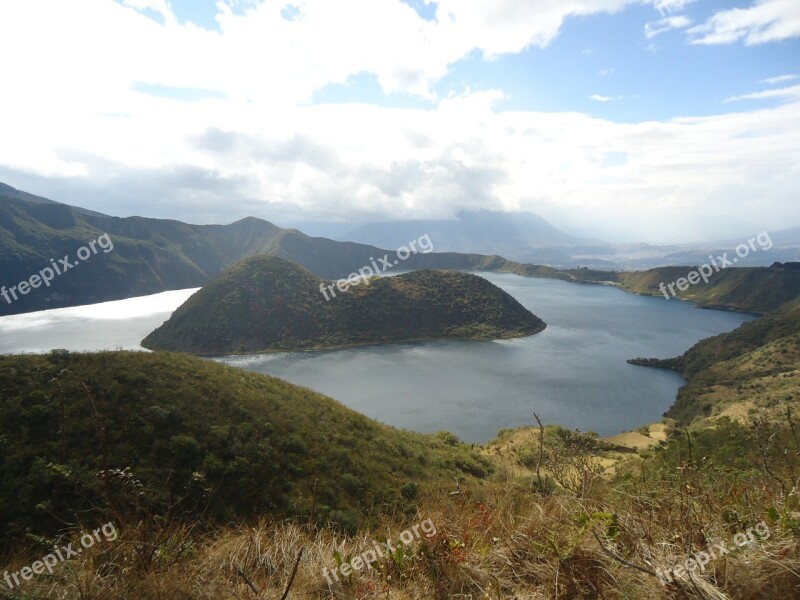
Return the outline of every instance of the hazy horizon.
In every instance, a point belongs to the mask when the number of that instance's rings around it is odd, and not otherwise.
[[[351,219],[334,219],[327,221],[304,220],[287,222],[263,217],[258,217],[286,229],[294,228],[313,237],[327,237],[333,239],[344,239],[348,233],[364,225],[379,224],[401,224],[433,222],[458,222],[461,215],[457,214],[450,219],[399,219],[392,221],[355,221]],[[737,234],[721,235],[702,237],[679,237],[672,239],[643,239],[635,235],[616,237],[601,237],[596,235],[591,228],[583,227],[561,226],[545,218],[547,223],[565,234],[580,238],[585,242],[603,242],[611,244],[631,244],[670,245],[694,245],[719,243],[735,239]],[[223,221],[203,222],[188,215],[176,220],[195,225],[225,225],[256,215],[246,214]],[[531,211],[490,211],[495,214],[503,215],[544,217]],[[15,188],[15,189],[59,202],[82,208],[88,208],[83,204],[67,202],[25,189]],[[107,212],[109,216],[124,218],[133,216],[149,218],[159,218],[139,212],[121,213]],[[746,237],[757,233],[751,226],[743,226],[738,233],[739,237]],[[799,221],[797,225],[787,225],[773,231],[791,230],[800,227]],[[3,180],[0,184],[11,185]]]

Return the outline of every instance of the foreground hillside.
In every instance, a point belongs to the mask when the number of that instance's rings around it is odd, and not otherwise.
[[[276,257],[260,256],[245,260],[225,272],[186,301],[167,322],[143,340],[142,346],[155,350],[173,350],[207,354],[331,347],[371,343],[395,342],[442,338],[496,339],[530,335],[545,329],[545,324],[506,292],[480,277],[459,272],[419,271],[391,277],[372,278],[341,292],[330,281],[324,281],[296,264]]]
[[[103,514],[130,522],[145,513],[180,519],[244,520],[255,515],[308,515],[316,483],[316,515],[348,531],[369,522],[374,510],[402,510],[404,501],[416,494],[416,486],[484,477],[491,471],[487,461],[449,437],[423,436],[385,427],[321,395],[274,378],[249,373],[186,355],[138,353],[73,354],[61,351],[45,356],[0,356],[0,526],[3,545],[29,534],[50,534],[64,526]]]
[[[617,465],[617,475],[609,479],[602,464],[609,452],[620,453],[591,435],[555,427],[505,432],[483,449],[463,446],[452,435],[420,436],[379,425],[320,395],[287,383],[184,355],[132,353],[56,354],[0,358],[0,449],[3,457],[0,514],[4,547],[0,560],[9,579],[0,588],[8,598],[80,598],[88,600],[279,598],[289,586],[291,599],[449,599],[453,598],[634,599],[702,598],[754,600],[800,598],[800,505],[788,486],[800,476],[795,450],[797,442],[791,422],[771,421],[767,438],[761,428],[720,419],[716,428],[687,433],[672,429],[666,441]],[[70,542],[83,551],[27,578],[25,568]],[[84,534],[106,522],[118,533],[86,546]],[[720,545],[726,548],[688,571],[681,566]]]

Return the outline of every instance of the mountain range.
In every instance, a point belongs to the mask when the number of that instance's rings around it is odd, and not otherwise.
[[[200,287],[237,261],[253,256],[267,254],[296,262],[320,277],[335,279],[344,277],[390,252],[372,246],[310,237],[294,229],[283,229],[269,222],[250,217],[228,225],[192,225],[177,221],[137,217],[114,217],[32,196],[5,186],[0,191],[0,285],[9,288],[27,280],[63,257],[73,260],[80,248],[106,234],[113,243],[113,252],[100,253],[53,280],[50,284],[6,301],[0,298],[0,316],[140,296],[168,290]],[[411,255],[403,264],[405,268],[483,268],[502,264],[503,259],[473,255],[431,253]]]
[[[317,276],[326,279],[342,279],[383,258],[396,270],[439,269],[502,271],[588,283],[612,283],[637,292],[654,293],[652,285],[665,279],[667,271],[652,269],[643,277],[611,270],[606,260],[602,269],[588,269],[589,260],[582,267],[562,269],[540,264],[525,264],[494,254],[443,252],[454,229],[439,222],[419,222],[404,229],[383,248],[399,248],[426,234],[431,242],[430,248],[412,252],[395,266],[391,259],[396,252],[371,245],[310,236],[295,229],[286,229],[252,216],[227,225],[193,225],[177,221],[139,217],[115,217],[41,198],[4,185],[0,189],[0,316],[135,297],[170,290],[200,287],[239,261],[256,255],[271,255],[298,263]],[[50,282],[14,296],[7,291],[64,259],[72,261],[79,251],[105,234],[113,244],[113,251],[97,253]],[[752,252],[747,258],[768,263],[800,259],[800,246],[792,247],[800,235],[792,229],[771,233],[774,244],[769,250]],[[483,219],[496,239],[503,237],[504,228],[513,225],[508,216],[500,218],[486,213],[464,213],[467,230],[475,232]],[[550,241],[569,240],[533,216],[508,234],[510,240],[539,231]],[[708,301],[708,305],[760,312],[771,310],[750,302],[739,303],[739,295],[753,293],[740,281],[721,304]],[[675,261],[657,260],[672,265],[702,264],[708,260],[711,245],[675,255]],[[596,256],[611,251],[600,243],[571,249]],[[444,238],[440,239],[423,229],[428,224]],[[794,281],[796,274],[788,271],[780,276]],[[731,276],[711,279],[713,286]],[[726,251],[734,247],[732,241],[722,246]],[[490,248],[491,235],[481,241]],[[456,236],[466,243],[463,231]],[[744,259],[737,266],[750,264]],[[546,251],[562,252],[555,247]],[[691,267],[674,268],[685,271]]]
[[[302,222],[294,225],[304,231],[341,241],[351,241],[386,248],[396,248],[424,232],[437,240],[437,250],[447,252],[498,254],[514,261],[540,264],[563,268],[585,267],[609,270],[649,269],[664,266],[703,263],[710,254],[733,250],[744,239],[727,239],[698,243],[659,245],[644,243],[614,243],[598,240],[581,238],[561,231],[536,214],[529,212],[504,212],[481,210],[459,212],[453,220],[413,220],[363,223],[355,226],[343,223]],[[783,262],[800,260],[800,226],[769,233],[774,244],[767,253],[753,253],[742,259],[741,266],[768,266],[776,261]]]
[[[795,598],[799,589],[797,486],[800,477],[796,415],[800,350],[800,262],[776,262],[769,267],[725,268],[688,287],[677,284],[677,297],[706,306],[767,313],[763,318],[699,343],[678,359],[631,359],[631,363],[677,369],[688,380],[663,422],[624,434],[625,444],[554,425],[503,430],[488,446],[465,445],[449,432],[421,435],[384,426],[310,390],[270,377],[173,352],[52,352],[46,355],[0,356],[0,551],[7,559],[6,577],[22,576],[26,597],[175,598],[260,597],[406,597],[411,589],[426,598],[480,597],[649,598]],[[542,325],[474,275],[423,269],[500,270],[521,275],[616,286],[642,294],[661,295],[661,286],[687,278],[699,267],[673,266],[630,272],[522,264],[494,255],[442,253],[438,239],[405,257],[374,246],[312,237],[256,219],[204,226],[141,217],[115,218],[3,188],[0,192],[0,286],[24,280],[62,256],[73,257],[107,235],[109,243],[52,282],[0,307],[20,312],[185,287],[205,286],[162,329],[165,339],[188,351],[196,341],[242,344],[251,333],[257,344],[326,341],[307,321],[330,319],[335,336],[360,334],[358,319],[369,319],[367,334],[416,334],[412,327],[474,327],[455,334],[532,332]],[[112,545],[88,550],[46,575],[41,567],[55,542],[83,544],[90,526],[106,521],[117,525],[121,538]],[[320,298],[321,277],[346,277],[376,260],[412,273],[378,279],[329,300]],[[390,541],[423,516],[438,529],[435,536],[390,549]],[[731,552],[708,561],[704,573],[678,569],[692,552],[726,544]],[[376,539],[390,551],[362,573],[344,573]],[[400,312],[409,297],[416,301],[422,318]],[[336,567],[343,577],[326,587],[321,574]],[[407,230],[403,245],[428,232]],[[499,388],[486,403],[509,401]],[[736,539],[754,530],[759,534],[739,545]]]

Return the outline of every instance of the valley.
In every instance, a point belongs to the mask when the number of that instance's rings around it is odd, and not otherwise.
[[[27,585],[40,594],[79,592],[68,574],[73,568],[92,581],[94,598],[136,598],[189,589],[191,597],[238,586],[279,594],[284,585],[300,598],[361,598],[380,588],[389,597],[443,598],[494,589],[495,597],[519,597],[532,592],[580,598],[624,590],[631,598],[718,593],[719,598],[787,597],[795,582],[797,445],[794,416],[798,402],[798,305],[800,274],[795,262],[721,269],[667,300],[662,288],[699,268],[692,265],[623,272],[524,264],[493,256],[432,252],[410,254],[401,272],[342,285],[334,282],[387,252],[371,246],[313,238],[251,218],[226,226],[194,226],[150,219],[119,219],[18,194],[6,200],[0,250],[19,278],[46,255],[74,251],[87,235],[106,236],[114,249],[51,283],[44,295],[27,295],[0,320],[0,448],[4,454],[0,550],[14,575],[24,572],[24,558],[81,527],[63,525],[102,519],[118,528],[123,544],[88,554]],[[419,514],[435,525],[436,534],[379,559],[355,576],[331,579],[323,569],[346,563],[382,532],[401,532]],[[769,534],[701,576],[675,568],[693,550],[757,525]],[[171,560],[142,559],[141,547],[177,553]],[[102,564],[114,576],[94,579],[92,564]],[[337,296],[322,295],[326,285],[337,286]]]
[[[800,2],[796,0],[336,0],[0,0],[0,600],[800,600]]]

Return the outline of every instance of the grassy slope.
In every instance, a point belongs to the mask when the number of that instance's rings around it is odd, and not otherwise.
[[[674,286],[678,298],[691,301],[704,308],[719,308],[764,314],[777,308],[800,295],[800,271],[788,268],[727,268],[711,276],[707,285],[701,281],[682,292]],[[659,296],[664,296],[658,287],[661,282],[667,285],[682,277],[686,277],[695,267],[678,267],[657,268],[646,271],[619,274],[619,281],[621,288],[638,293]]]
[[[393,277],[377,278],[353,287],[348,293],[338,292],[326,302],[319,287],[328,284],[300,266],[277,257],[259,256],[244,260],[225,272],[194,295],[163,325],[143,341],[144,347],[210,354],[250,351],[327,347],[358,344],[440,338],[501,338],[533,334],[545,328],[543,323],[508,294],[482,278],[458,272],[418,271]]]
[[[250,251],[251,238],[269,239],[281,230],[266,222],[241,221],[228,226],[195,226],[173,221],[133,217],[124,219],[86,213],[62,204],[36,204],[2,196],[0,190],[0,284],[10,287],[49,266],[51,258],[59,259],[68,254],[73,262],[79,248],[107,232],[114,245],[113,251],[106,253],[101,250],[82,264],[55,278],[50,287],[36,289],[10,305],[0,300],[0,315],[82,304],[199,286]]]
[[[716,416],[726,410],[735,412],[735,406],[760,409],[778,408],[782,410],[800,401],[800,300],[796,300],[759,319],[745,324],[733,331],[701,341],[680,357],[663,361],[655,360],[640,362],[654,366],[676,369],[689,381],[679,392],[675,405],[668,411],[667,416],[686,424],[698,417]]]
[[[3,541],[19,538],[23,532],[48,533],[96,506],[131,519],[142,511],[158,514],[240,520],[255,514],[304,514],[310,510],[315,479],[318,483],[316,514],[350,529],[368,521],[371,514],[402,504],[401,489],[411,481],[426,486],[460,477],[484,477],[490,470],[488,461],[449,435],[427,436],[399,431],[369,419],[324,396],[271,377],[254,374],[185,355],[107,352],[87,355],[59,352],[44,356],[0,356],[0,478],[0,521]],[[116,472],[107,480],[98,470],[131,469],[132,479]],[[141,481],[141,489],[131,486],[133,479]]]
[[[784,267],[728,268],[713,274],[706,285],[701,281],[682,292],[673,286],[679,299],[690,301],[702,308],[713,308],[765,314],[800,296],[800,270],[789,266]],[[679,266],[661,267],[644,271],[620,272],[593,270],[560,270],[542,266],[521,264],[508,261],[495,270],[511,272],[523,276],[554,278],[577,283],[611,284],[633,293],[664,297],[658,285],[663,282],[666,286],[687,275],[697,268],[692,266]]]
[[[510,598],[667,600],[678,597],[749,600],[795,598],[800,594],[800,525],[797,496],[785,493],[798,474],[796,435],[785,426],[753,431],[731,422],[692,435],[691,447],[684,437],[674,437],[635,460],[610,482],[580,457],[597,458],[605,447],[592,438],[555,427],[546,428],[543,473],[554,476],[566,461],[584,471],[563,474],[579,486],[570,490],[550,486],[540,494],[533,471],[538,460],[537,436],[506,430],[483,453],[497,464],[494,474],[478,486],[433,486],[469,453],[446,436],[412,436],[384,428],[344,410],[340,422],[326,413],[329,401],[308,392],[276,410],[274,381],[212,364],[212,380],[196,377],[204,362],[180,355],[109,354],[2,359],[2,380],[20,386],[23,376],[43,381],[60,372],[66,392],[81,393],[80,381],[69,383],[65,366],[74,377],[120,371],[122,359],[146,370],[155,387],[161,368],[180,376],[157,390],[166,397],[160,407],[180,406],[185,423],[170,426],[170,435],[191,427],[214,440],[215,427],[224,420],[202,390],[217,382],[238,393],[252,384],[267,386],[244,402],[234,425],[246,431],[258,427],[263,406],[276,426],[272,438],[291,436],[279,427],[303,428],[302,439],[314,459],[297,457],[298,440],[285,445],[271,439],[258,447],[270,457],[263,470],[305,466],[304,460],[355,462],[345,474],[334,464],[314,472],[289,473],[288,485],[297,485],[292,498],[306,503],[298,519],[269,519],[269,507],[259,507],[263,520],[243,526],[197,527],[192,519],[166,518],[152,504],[131,518],[112,517],[121,531],[120,540],[102,544],[28,583],[15,598],[80,597],[89,600],[210,599],[251,596],[251,583],[266,597],[280,597],[303,549],[290,597],[299,599],[352,598],[402,600],[471,597],[505,600]],[[345,499],[348,486],[361,486],[360,497],[375,498],[388,476],[391,493],[410,476],[402,470],[407,463],[419,469],[420,494],[394,510],[391,503],[371,507],[375,519],[363,519],[358,534],[349,538],[326,526],[325,486],[339,486]],[[152,409],[140,420],[122,418],[139,414],[139,392],[117,397],[90,380],[89,389],[110,395],[112,402],[98,401],[98,411],[109,425],[123,423],[126,427],[108,429],[115,453],[140,452],[138,437],[150,435]],[[322,572],[373,547],[375,540],[397,541],[401,532],[429,517],[437,534],[419,539],[355,574],[329,585]],[[4,450],[25,451],[31,444],[29,429],[39,426],[48,432],[31,446],[47,460],[59,452],[53,417],[47,418],[47,408],[34,397],[22,404],[31,408],[14,421],[18,440],[3,439]],[[50,542],[65,544],[106,517],[82,515],[79,524],[58,541],[31,536],[2,562],[12,573],[48,552]],[[724,557],[716,557],[689,581],[686,575],[667,587],[646,571],[670,569],[695,553],[721,541],[732,551]],[[69,431],[68,458],[75,462],[88,455],[97,464],[100,445],[91,423]],[[231,502],[246,501],[265,485],[259,476],[230,483]],[[756,538],[744,548],[734,549],[733,536],[762,521],[771,529],[769,539]],[[42,484],[42,499],[50,503],[66,490],[45,479],[41,459],[27,479]],[[15,511],[35,500],[26,488],[6,491],[3,501]],[[316,524],[307,525],[310,478],[320,478]],[[91,421],[86,401],[68,411],[68,423]],[[152,495],[149,466],[140,469],[148,498]],[[183,441],[163,460],[173,460],[188,447]],[[377,473],[352,471],[366,459]],[[418,467],[413,452],[426,454],[428,467]],[[6,451],[5,469],[21,462]],[[241,460],[230,465],[231,475],[240,476]],[[193,466],[186,465],[170,475],[179,479]],[[177,397],[200,392],[200,403]],[[284,395],[303,391],[282,383]],[[398,441],[413,451],[408,460]],[[162,400],[147,396],[143,404]]]
[[[303,552],[291,596],[302,599],[338,598],[445,599],[454,597],[665,600],[677,597],[751,600],[800,597],[800,503],[790,491],[800,472],[797,456],[800,440],[791,421],[743,425],[720,419],[715,427],[692,431],[690,442],[678,429],[653,448],[619,465],[614,479],[602,478],[603,460],[620,450],[586,436],[556,427],[546,427],[542,463],[545,491],[540,494],[535,473],[539,458],[537,429],[506,431],[478,454],[447,435],[419,436],[383,427],[317,394],[286,383],[182,355],[127,353],[56,355],[0,358],[3,482],[0,500],[6,540],[27,526],[34,535],[52,528],[48,510],[66,518],[76,509],[95,507],[58,544],[77,539],[79,532],[111,518],[121,527],[121,541],[107,543],[26,584],[25,594],[11,597],[82,597],[88,600],[180,598],[207,599],[250,594],[241,572],[270,597],[280,597],[302,547]],[[321,572],[368,549],[377,538],[398,539],[399,533],[430,516],[438,532],[329,587]],[[633,563],[646,570],[670,569],[696,552],[723,541],[732,550],[734,535],[764,521],[771,534],[710,563],[703,572],[662,587],[655,576],[626,566]],[[792,337],[795,304],[785,314],[715,350],[727,359],[752,352],[764,340]],[[45,554],[54,539],[31,536],[3,561],[11,573]],[[265,519],[252,526],[196,527],[199,514],[234,521],[253,515],[298,515],[289,521]],[[94,475],[104,462],[107,447],[109,468],[131,467],[145,494],[134,498],[128,477],[113,477],[107,494],[103,477]],[[356,537],[344,537],[324,524],[329,520],[362,527]],[[315,527],[307,527],[314,479],[319,480]],[[66,453],[60,444],[60,398],[65,398]],[[467,483],[455,494],[453,475]],[[689,361],[702,374],[706,365]],[[410,480],[420,487],[415,499]]]

